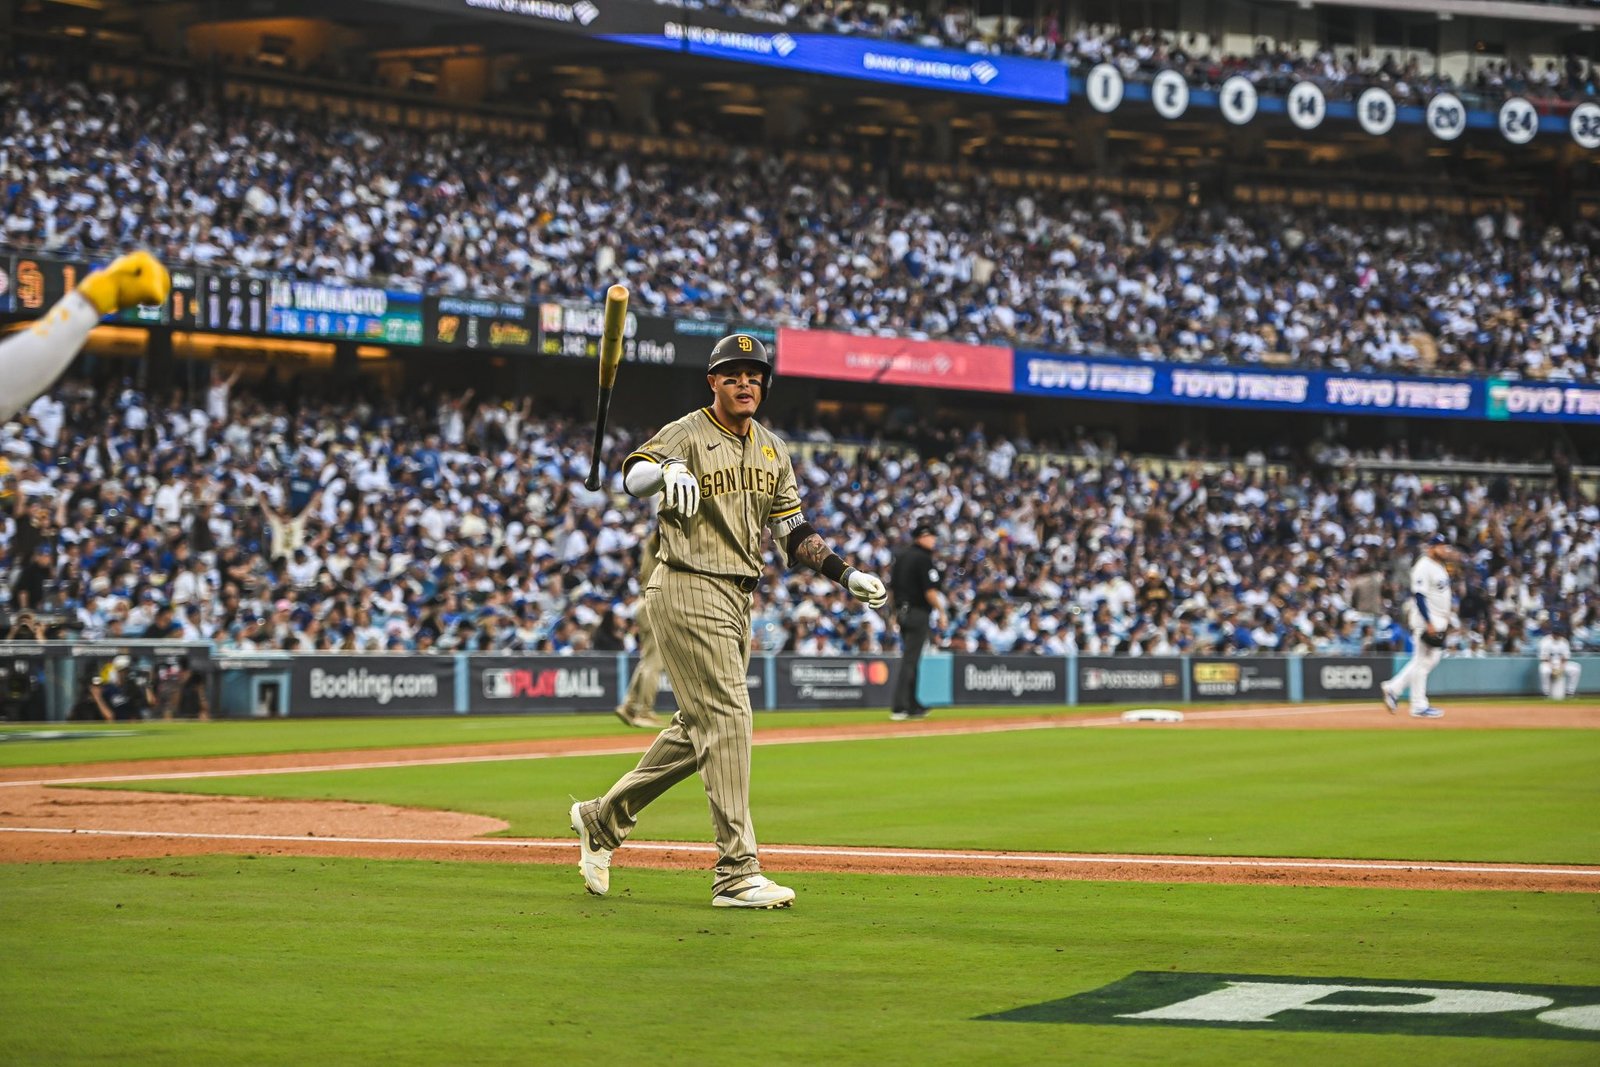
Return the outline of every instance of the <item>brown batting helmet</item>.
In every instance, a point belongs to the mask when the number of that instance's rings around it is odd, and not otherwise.
[[[736,362],[749,362],[763,365],[762,400],[767,398],[774,375],[773,361],[764,342],[749,334],[737,333],[723,337],[716,343],[710,354],[707,373],[714,373],[720,365]]]

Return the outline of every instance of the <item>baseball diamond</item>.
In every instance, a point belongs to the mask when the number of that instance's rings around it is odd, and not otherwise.
[[[1593,1065],[1600,1027],[1600,208],[1600,0],[1094,3],[740,0],[252,0],[251,4],[68,0],[0,4],[0,950],[0,1064],[786,1064]]]

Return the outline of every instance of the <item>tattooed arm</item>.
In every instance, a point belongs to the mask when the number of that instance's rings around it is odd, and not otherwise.
[[[788,533],[786,547],[790,562],[802,564],[819,574],[844,586],[854,596],[873,608],[881,608],[887,601],[887,592],[879,579],[849,566],[836,554],[831,551],[822,538],[809,524],[801,520]]]

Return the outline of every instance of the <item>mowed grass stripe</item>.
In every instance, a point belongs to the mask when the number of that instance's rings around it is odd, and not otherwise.
[[[566,868],[283,858],[212,857],[0,867],[0,949],[15,980],[1,1008],[9,1062],[249,1064],[573,1063],[602,1057],[616,1063],[701,1063],[733,1033],[760,1059],[784,1063],[937,1064],[1058,1062],[1210,1065],[1293,1062],[1310,1067],[1372,1062],[1468,1062],[1487,1065],[1593,1063],[1593,1044],[1218,1030],[1003,1024],[976,1021],[977,1016],[1098,988],[1138,970],[1290,974],[1449,981],[1600,984],[1600,935],[1592,899],[1563,894],[1506,894],[804,875],[796,908],[786,913],[733,914],[709,908],[706,872],[629,871],[626,891],[601,901],[584,895]]]
[[[593,737],[634,736],[647,741],[650,733],[625,727],[607,712],[582,714],[522,716],[445,716],[398,718],[237,720],[209,722],[73,723],[52,722],[0,724],[0,767],[39,766],[116,761],[252,755],[293,752],[323,752]],[[1038,707],[965,707],[938,710],[936,722],[954,719],[1000,722],[1044,715],[1059,718],[1064,724],[1116,716],[1138,704]],[[890,727],[885,710],[756,712],[756,733],[791,727],[821,727],[867,723]],[[71,740],[5,740],[11,737],[45,732],[81,735]],[[1223,711],[1215,705],[1190,705],[1185,710],[1204,717]],[[1525,705],[1526,700],[1470,701],[1476,706]],[[1296,716],[1316,707],[1332,708],[1336,705],[1287,707],[1286,713]],[[1265,710],[1256,706],[1237,709],[1240,715],[1257,715]],[[1600,707],[1600,701],[1573,701],[1572,707]],[[93,735],[113,731],[119,736],[99,737]],[[1314,725],[1315,713],[1305,719]]]
[[[758,833],[765,842],[959,849],[1593,864],[1600,861],[1600,837],[1593,833],[1593,812],[1600,809],[1600,732],[1539,730],[1426,732],[1296,731],[1066,731],[757,747],[751,799]],[[564,833],[568,797],[596,796],[636,760],[632,755],[160,783],[164,791],[352,800],[473,812],[506,819],[512,836],[551,837]],[[696,781],[690,778],[648,809],[637,832],[640,840],[701,840],[710,833],[706,804]]]

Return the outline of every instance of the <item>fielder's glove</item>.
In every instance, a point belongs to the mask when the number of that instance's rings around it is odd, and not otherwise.
[[[676,512],[687,518],[694,517],[700,502],[700,485],[681,460],[669,460],[661,467],[664,479],[662,509]]]
[[[876,609],[882,608],[887,602],[888,596],[887,591],[882,581],[875,576],[852,568],[845,576],[846,587],[855,598],[865,603],[869,608]]]
[[[1423,644],[1431,648],[1438,649],[1444,648],[1446,644],[1446,634],[1443,632],[1424,631],[1421,638]]]

